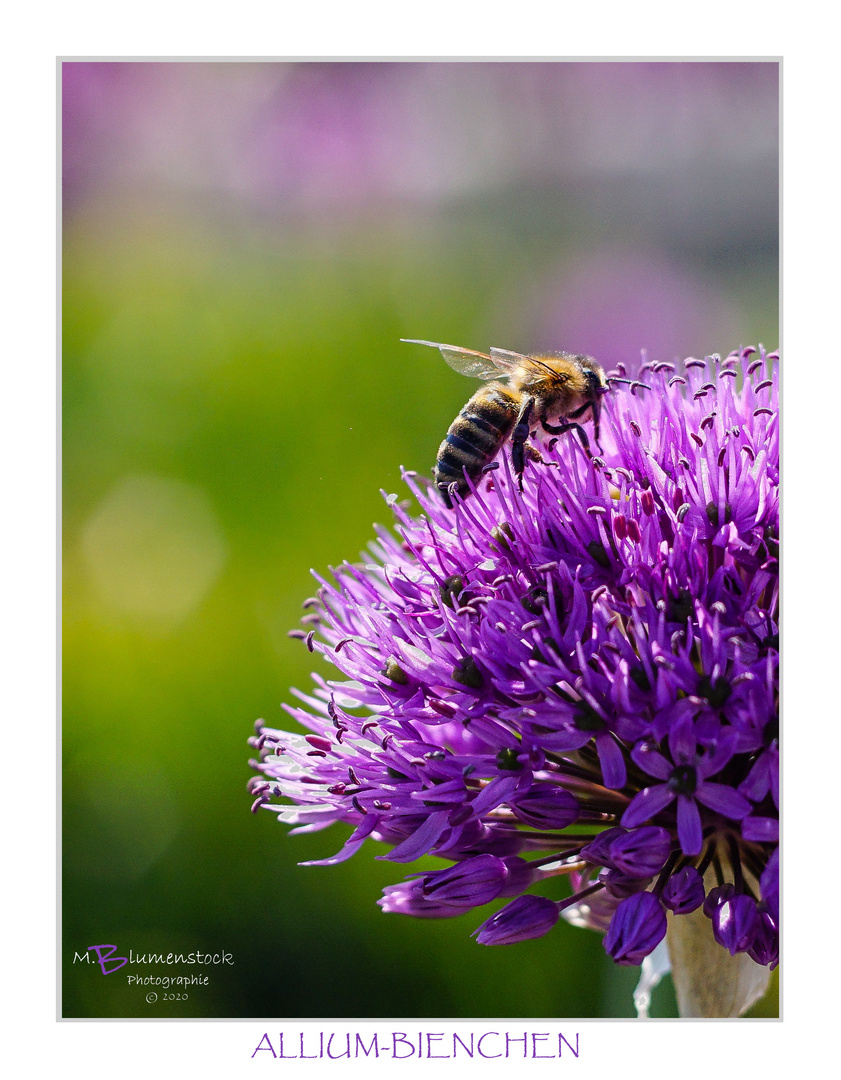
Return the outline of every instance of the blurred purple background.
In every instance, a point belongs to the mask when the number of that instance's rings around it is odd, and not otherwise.
[[[645,347],[653,358],[747,344],[756,326],[775,347],[778,237],[778,65],[772,62],[370,63],[72,63],[64,65],[65,220],[120,213],[151,214],[163,204],[178,216],[218,230],[271,230],[281,243],[310,246],[322,257],[339,257],[344,242],[399,245],[405,258],[443,257],[441,247],[460,245],[451,258],[475,257],[511,283],[482,327],[499,335],[514,328],[528,340],[492,342],[501,346],[583,348],[608,362],[635,357]]]

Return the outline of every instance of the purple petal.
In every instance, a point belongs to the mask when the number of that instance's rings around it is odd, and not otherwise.
[[[650,892],[643,892],[631,896],[620,903],[613,917],[603,943],[606,950],[618,964],[637,965],[656,947],[666,934],[667,924],[666,916],[657,898]]]
[[[364,841],[376,828],[379,822],[379,816],[374,814],[368,814],[359,825],[336,855],[320,860],[312,860],[299,864],[307,866],[329,866],[336,865],[345,861],[358,851]]]
[[[634,827],[640,825],[658,813],[671,803],[675,796],[665,783],[643,789],[634,797],[621,818],[621,824],[626,827]]]
[[[737,895],[718,906],[712,916],[712,928],[715,939],[733,955],[746,950],[751,947],[760,923],[756,901],[746,895]]]
[[[685,715],[676,722],[669,735],[668,739],[670,752],[673,760],[676,764],[695,764],[697,742],[691,716]]]
[[[706,753],[700,756],[697,762],[696,768],[698,776],[703,779],[720,771],[732,757],[735,750],[738,734],[734,728],[722,730],[711,745]]]
[[[679,795],[677,801],[677,824],[678,836],[684,855],[694,855],[700,853],[703,841],[700,813],[694,799],[686,795]]]
[[[444,831],[448,826],[448,812],[440,811],[430,815],[418,829],[384,856],[377,856],[377,858],[400,862],[410,862],[429,852]]]
[[[595,742],[602,773],[603,782],[606,787],[618,790],[624,787],[627,781],[627,772],[624,758],[620,748],[609,733],[604,733],[596,736]]]
[[[465,860],[445,870],[425,875],[422,880],[422,894],[425,899],[448,905],[470,908],[486,904],[498,896],[507,877],[507,868],[501,859],[489,854],[483,854]]]
[[[541,829],[562,829],[568,827],[578,818],[580,811],[579,803],[570,792],[551,784],[536,784],[524,795],[509,799],[509,806],[518,819],[534,828]]]
[[[649,775],[662,780],[668,779],[673,767],[672,763],[667,760],[661,753],[654,748],[653,743],[643,742],[638,744],[631,750],[631,758],[641,769]]]
[[[742,819],[742,835],[745,840],[762,843],[779,841],[779,819],[761,816],[748,816]]]
[[[478,943],[485,945],[513,944],[517,942],[543,936],[552,929],[559,917],[558,903],[543,897],[530,895],[520,897],[504,907],[473,932]]]
[[[697,786],[695,796],[703,805],[731,819],[738,820],[744,817],[750,812],[751,806],[747,799],[736,790],[723,784],[708,782],[703,782]]]
[[[469,804],[474,816],[478,817],[495,808],[505,802],[513,795],[520,783],[520,775],[510,774],[498,776],[485,786],[473,802]]]

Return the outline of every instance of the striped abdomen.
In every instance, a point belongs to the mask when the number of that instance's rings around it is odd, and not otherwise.
[[[448,489],[454,482],[459,495],[464,497],[470,492],[464,473],[475,482],[483,469],[495,456],[513,428],[519,409],[519,396],[499,383],[490,383],[476,392],[452,423],[446,437],[439,448],[434,478],[447,506],[452,506]]]

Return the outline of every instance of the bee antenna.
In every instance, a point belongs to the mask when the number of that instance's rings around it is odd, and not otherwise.
[[[634,380],[612,376],[607,376],[608,382],[616,382],[629,384],[633,387],[638,386],[650,390],[653,388],[649,385],[638,380]]]

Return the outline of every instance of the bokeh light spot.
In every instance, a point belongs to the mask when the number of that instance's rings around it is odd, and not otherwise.
[[[227,547],[220,524],[204,492],[194,485],[160,476],[138,475],[125,477],[108,493],[89,518],[82,531],[82,549],[89,574],[99,599],[109,608],[136,622],[172,628],[190,615],[210,590],[226,562]]]

